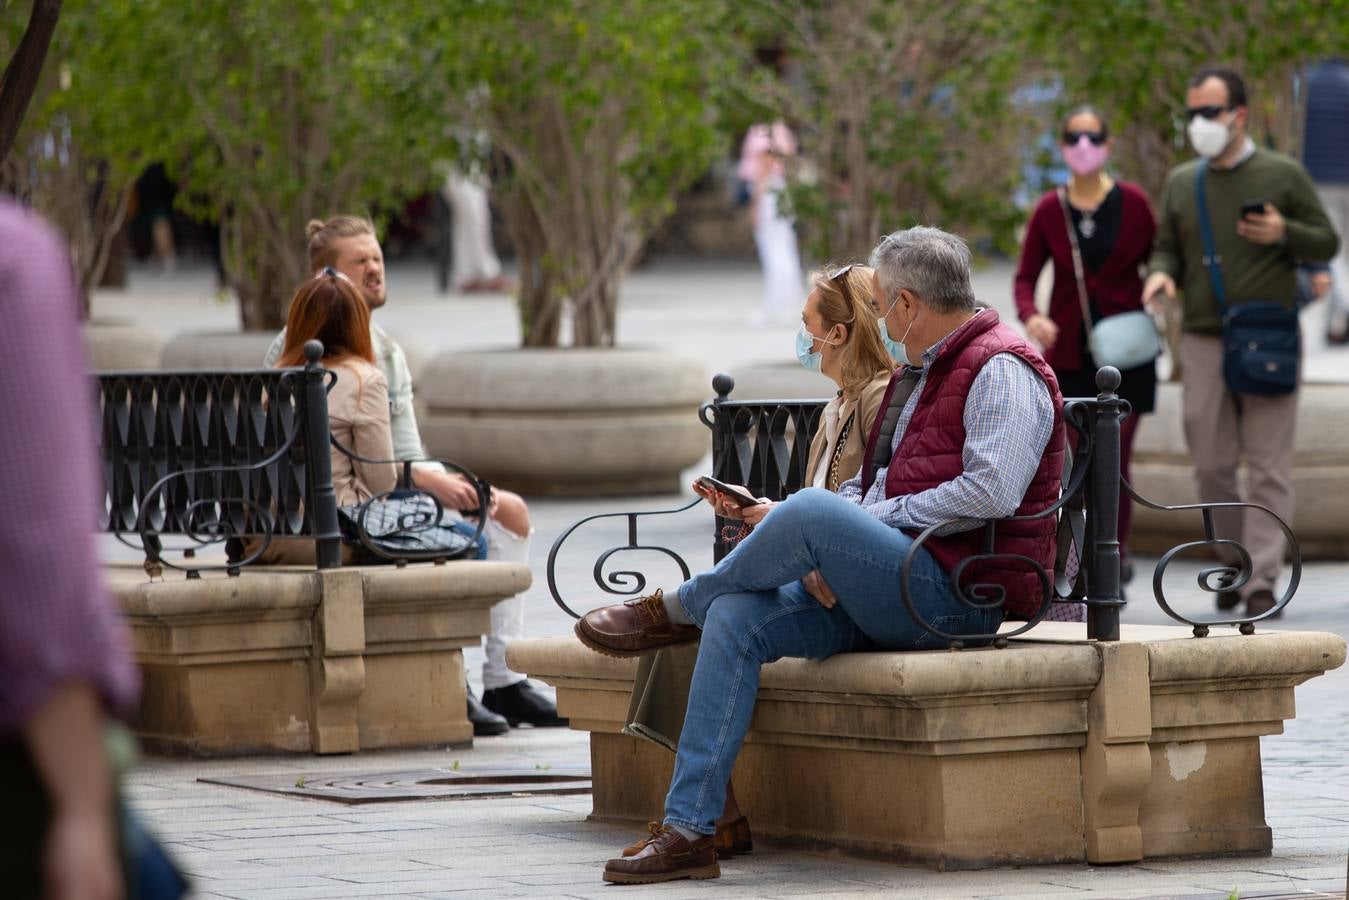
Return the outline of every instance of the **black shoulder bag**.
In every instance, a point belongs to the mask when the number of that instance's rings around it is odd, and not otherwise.
[[[1297,310],[1277,302],[1257,301],[1229,307],[1226,303],[1220,263],[1206,205],[1205,182],[1206,165],[1201,164],[1196,179],[1197,210],[1204,249],[1203,263],[1208,273],[1222,322],[1223,354],[1223,376],[1228,389],[1237,394],[1276,396],[1292,393],[1297,387],[1300,356],[1300,328]]]

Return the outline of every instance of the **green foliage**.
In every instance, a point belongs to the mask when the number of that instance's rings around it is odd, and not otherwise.
[[[885,0],[851,0],[841,3],[757,3],[748,20],[749,33],[776,34],[790,59],[785,78],[758,71],[753,90],[758,101],[798,129],[809,177],[795,177],[789,192],[792,208],[816,257],[841,259],[863,257],[881,233],[914,224],[935,224],[976,237],[1008,240],[1016,213],[1009,202],[1019,172],[1008,160],[1018,154],[1018,111],[1008,102],[1023,67],[1019,48],[1007,23],[1018,5],[1010,0],[975,0],[957,5],[935,0],[894,3]]]
[[[227,266],[241,298],[246,327],[275,327],[294,284],[306,275],[303,226],[308,218],[367,209],[372,201],[390,205],[434,183],[433,161],[450,144],[442,120],[421,107],[421,76],[413,50],[416,37],[396,3],[247,0],[101,2],[70,2],[63,43],[69,88],[52,96],[51,111],[76,118],[82,148],[120,167],[120,176],[153,159],[164,159],[171,176],[183,182],[180,203],[191,212],[223,222]]]
[[[447,73],[444,84],[480,86],[446,103],[459,109],[463,123],[483,130],[503,159],[498,185],[522,261],[522,306],[527,344],[551,346],[558,342],[562,303],[572,305],[575,343],[584,346],[613,344],[618,281],[649,232],[672,211],[677,194],[702,174],[726,145],[717,128],[720,96],[727,82],[720,28],[725,0],[481,0],[463,5],[456,17],[429,22],[424,32],[432,46],[452,41],[457,51],[440,53],[437,62]]]
[[[527,345],[556,346],[569,308],[576,345],[613,344],[620,279],[650,232],[750,123],[783,117],[798,132],[805,164],[792,169],[788,202],[817,258],[859,257],[884,232],[913,223],[937,224],[1006,247],[1020,213],[1012,204],[1024,160],[1042,135],[1056,131],[1056,116],[1084,99],[1099,105],[1111,120],[1117,171],[1155,193],[1170,166],[1187,154],[1179,117],[1186,79],[1204,63],[1233,63],[1248,77],[1256,138],[1295,153],[1301,128],[1296,75],[1307,62],[1349,47],[1349,0],[971,0],[954,5],[940,0],[390,0],[199,0],[66,0],[41,86],[3,177],[38,204],[67,204],[52,214],[70,234],[81,271],[98,272],[100,234],[120,222],[119,198],[145,164],[162,159],[184,187],[179,200],[191,212],[223,221],[227,262],[247,327],[274,327],[295,282],[305,276],[304,222],[341,211],[387,210],[437,182],[448,159],[479,163],[495,173],[495,191],[522,261],[520,307]],[[7,3],[0,12],[0,53],[12,51],[26,21],[27,4]],[[781,46],[791,60],[784,78],[755,63],[755,49]],[[1028,85],[1044,86],[1059,99],[1039,107],[1017,100]]]

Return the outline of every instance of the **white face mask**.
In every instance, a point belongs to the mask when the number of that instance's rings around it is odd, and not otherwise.
[[[1191,144],[1201,157],[1212,160],[1222,154],[1230,139],[1230,130],[1229,125],[1219,121],[1197,116],[1187,125],[1187,134]]]

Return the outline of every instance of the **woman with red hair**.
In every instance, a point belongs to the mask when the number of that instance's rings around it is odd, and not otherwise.
[[[323,345],[322,365],[338,375],[327,397],[331,437],[356,456],[372,460],[393,460],[387,379],[375,365],[368,306],[357,289],[344,274],[326,267],[298,289],[290,306],[282,352],[277,367],[304,366],[304,343],[318,339]],[[392,462],[368,463],[353,459],[333,446],[331,453],[332,480],[338,507],[352,506],[395,488],[398,467]],[[274,540],[262,556],[262,562],[296,564],[313,562],[313,541]]]

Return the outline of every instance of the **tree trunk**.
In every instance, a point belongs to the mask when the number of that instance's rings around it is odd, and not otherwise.
[[[241,328],[246,331],[276,331],[285,325],[286,306],[292,293],[306,275],[287,262],[293,256],[270,244],[261,236],[264,230],[246,219],[231,212],[222,218],[221,229],[222,258],[228,282],[238,295]]]
[[[38,84],[47,53],[60,14],[61,0],[34,0],[28,24],[19,46],[0,77],[0,161],[9,155]]]
[[[497,196],[501,213],[515,249],[519,267],[519,291],[517,300],[521,327],[521,344],[525,347],[557,347],[560,337],[560,329],[565,298],[559,294],[556,277],[546,263],[548,251],[547,240],[537,211],[523,186],[508,174],[497,180]],[[509,169],[504,159],[499,159],[499,167],[503,170]]]
[[[238,296],[242,330],[247,331],[279,331],[285,324],[284,308],[296,283],[295,278],[282,271],[282,266],[276,263],[263,261],[256,265],[248,275],[231,277],[231,282]]]

